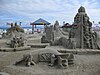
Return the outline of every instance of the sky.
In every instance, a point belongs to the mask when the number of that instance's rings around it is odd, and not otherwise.
[[[4,25],[7,22],[20,22],[20,21],[24,24],[29,25],[30,22],[34,22],[36,20],[40,18],[44,18],[42,19],[46,20],[52,24],[54,24],[54,23],[57,19],[60,23],[61,25],[63,22],[64,21],[72,24],[75,16],[79,7],[82,6],[84,6],[86,9],[86,11],[89,17],[90,17],[90,21],[95,21],[97,24],[99,20],[100,22],[100,1],[98,0],[0,0],[0,25]]]

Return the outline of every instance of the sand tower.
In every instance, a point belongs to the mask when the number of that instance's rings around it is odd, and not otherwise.
[[[76,47],[79,48],[84,48],[82,49],[86,48],[90,49],[94,49],[98,46],[96,46],[96,41],[94,33],[92,33],[91,28],[92,28],[92,24],[89,20],[89,18],[85,11],[85,9],[82,5],[78,10],[78,12],[74,18],[74,22],[71,29],[69,38],[75,38],[76,42]]]

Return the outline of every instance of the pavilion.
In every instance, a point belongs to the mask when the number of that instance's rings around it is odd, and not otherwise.
[[[34,33],[34,29],[35,29],[37,25],[41,25],[46,26],[44,25],[48,25],[52,24],[48,22],[40,18],[40,19],[37,20],[30,24],[31,26],[32,24],[32,33]]]

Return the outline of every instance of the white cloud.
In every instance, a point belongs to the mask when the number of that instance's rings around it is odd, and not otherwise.
[[[14,20],[35,20],[41,17],[42,18],[46,19],[52,22],[56,21],[54,20],[64,21],[72,23],[73,21],[73,19],[75,15],[76,14],[78,9],[81,5],[85,7],[86,7],[87,12],[89,15],[91,19],[91,20],[95,20],[99,21],[100,19],[99,15],[100,13],[100,8],[98,6],[99,4],[97,0],[82,0],[84,1],[80,0],[12,0],[6,1],[8,0],[2,0],[0,3],[1,3],[0,8],[0,10],[7,12],[8,13],[0,14],[0,17],[4,15],[7,15],[4,18],[5,21],[7,17],[8,18],[9,18],[10,21],[10,17],[11,17],[11,21],[13,17]],[[8,15],[12,15],[10,16]],[[25,18],[22,18],[23,17]]]

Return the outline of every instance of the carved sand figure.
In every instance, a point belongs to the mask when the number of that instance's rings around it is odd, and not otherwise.
[[[31,53],[29,55],[28,54],[26,58],[24,58],[26,63],[26,66],[36,65],[33,60],[33,57]]]
[[[16,38],[17,37],[13,37],[12,41],[11,39],[11,43],[10,47],[12,48],[16,48],[18,44]]]
[[[45,35],[42,36],[41,41],[41,42],[45,43],[48,41],[48,43],[52,41],[53,43],[55,40],[59,40],[59,38],[63,37],[68,38],[69,35],[68,32],[64,32],[64,31],[60,29],[60,26],[58,21],[55,21],[54,26],[46,26],[45,29]],[[43,42],[44,38],[46,40]]]
[[[91,38],[88,36],[83,37],[85,38],[86,42],[87,48],[91,48],[90,42]]]
[[[23,47],[25,43],[24,41],[25,41],[22,36],[18,37],[17,36],[13,37],[10,41],[10,47],[13,48],[19,47]]]
[[[57,59],[55,54],[53,54],[52,53],[50,62],[49,66],[54,66],[55,62]]]
[[[66,60],[62,58],[59,56],[57,56],[58,63],[58,67],[61,68],[68,68],[68,60],[66,58]]]
[[[19,42],[19,46],[24,46],[24,40],[22,36],[20,36],[18,40]]]
[[[25,54],[21,60],[17,62],[16,61],[16,65],[17,65],[23,62],[27,64],[24,65],[28,66],[35,65],[42,62],[43,63],[48,63],[48,66],[60,68],[68,68],[69,63],[70,63],[74,64],[72,63],[74,60],[74,55],[70,53],[60,53],[56,50],[48,49],[41,49],[40,51],[36,51],[36,53],[34,52],[27,54]]]
[[[75,49],[76,49],[76,41],[74,40],[72,40],[72,48]]]

